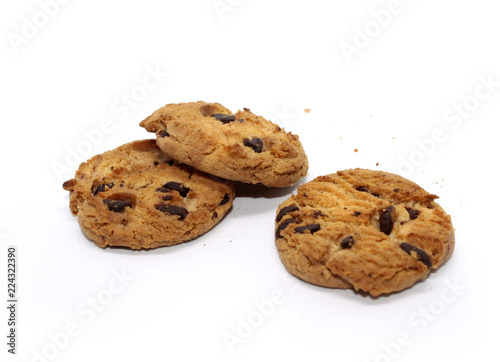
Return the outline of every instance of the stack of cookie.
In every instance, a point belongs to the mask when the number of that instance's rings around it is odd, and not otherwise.
[[[75,214],[85,235],[100,247],[115,246],[144,249],[175,245],[195,238],[208,231],[220,221],[231,207],[235,196],[233,181],[276,187],[292,186],[308,172],[308,161],[298,137],[246,109],[234,113],[217,103],[194,102],[166,105],[141,122],[141,126],[156,135],[156,140],[135,141],[94,157],[80,166],[74,178],[64,183],[63,188],[70,192],[70,209]],[[275,240],[280,257],[288,272],[307,282],[326,287],[360,290],[375,296],[405,289],[426,277],[449,259],[454,249],[454,232],[450,216],[434,201],[438,196],[430,194],[414,183],[399,176],[380,171],[352,169],[317,178],[299,187],[296,193],[277,208],[275,224]]]
[[[70,194],[70,209],[76,216],[85,235],[100,247],[117,246],[139,249],[147,249],[178,244],[192,239],[206,232],[219,222],[231,207],[235,194],[233,181],[237,181],[274,187],[292,186],[307,173],[308,161],[298,137],[286,132],[275,124],[245,109],[234,114],[228,109],[217,103],[195,102],[166,105],[141,122],[142,127],[156,134],[156,140],[135,141],[94,157],[81,165],[74,178],[65,182],[63,186]]]

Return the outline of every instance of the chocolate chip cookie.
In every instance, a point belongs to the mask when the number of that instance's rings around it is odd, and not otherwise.
[[[113,150],[96,156],[81,164],[74,178],[64,183],[63,188],[70,192],[70,209],[77,217],[83,233],[100,247],[113,246],[127,247],[133,249],[147,249],[178,244],[192,239],[206,232],[219,222],[231,207],[234,197],[234,188],[232,182],[201,172],[175,161],[157,147],[155,140],[145,140],[128,143]]]
[[[390,173],[363,169],[351,169],[320,177],[299,187],[296,193],[279,206],[276,216],[275,239],[282,262],[290,273],[310,283],[331,288],[351,288],[369,293],[373,296],[402,290],[427,277],[431,271],[440,267],[452,254],[454,247],[454,231],[450,217],[435,201],[437,196],[429,193],[411,181]]]
[[[286,132],[277,125],[245,109],[234,114],[228,109],[217,103],[200,102],[169,104],[159,109],[139,124],[147,130],[156,134],[158,146],[173,158],[208,173],[231,180],[255,184],[262,184],[269,187],[280,187],[292,185],[307,174],[308,164],[307,158],[298,136]]]

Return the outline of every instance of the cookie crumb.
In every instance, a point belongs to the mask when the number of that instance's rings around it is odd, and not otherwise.
[[[377,161],[376,166],[379,166],[379,162],[378,163]]]
[[[358,152],[358,151],[357,147],[355,150],[354,148],[354,152]]]
[[[310,108],[306,108],[305,110],[304,108],[305,113],[310,113],[311,109]]]

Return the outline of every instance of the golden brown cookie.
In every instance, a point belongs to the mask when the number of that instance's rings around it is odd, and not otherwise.
[[[231,206],[234,198],[234,188],[232,182],[206,174],[176,162],[157,147],[155,140],[144,140],[129,143],[112,150],[96,156],[81,164],[74,178],[64,183],[63,188],[70,192],[70,209],[77,217],[83,233],[100,247],[119,246],[135,249],[147,249],[178,244],[192,239],[208,231],[222,219]]]
[[[402,290],[427,277],[430,272],[436,269],[449,259],[454,249],[454,231],[450,217],[434,200],[438,197],[427,192],[413,182],[391,173],[361,169],[353,169],[319,177],[299,187],[296,193],[279,206],[276,216],[275,238],[280,257],[288,271],[304,281],[325,287],[361,290],[375,296]]]
[[[208,173],[231,180],[255,184],[262,184],[269,187],[280,187],[292,185],[307,174],[308,164],[307,158],[298,136],[286,132],[275,124],[245,109],[234,114],[226,108],[216,103],[200,102],[169,104],[159,109],[139,124],[147,130],[156,134],[158,146],[173,158]]]

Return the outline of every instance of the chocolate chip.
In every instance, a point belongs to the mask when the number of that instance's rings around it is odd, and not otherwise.
[[[312,215],[314,218],[318,218],[322,216],[328,216],[325,214],[320,210],[315,210],[317,211],[314,211]]]
[[[350,249],[355,243],[354,238],[351,236],[347,236],[341,241],[340,246],[343,249]]]
[[[165,130],[164,130],[160,133],[160,137],[164,138],[165,137],[170,137],[170,134]]]
[[[263,143],[262,139],[261,139],[257,137],[250,139],[246,138],[243,142],[245,146],[250,147],[252,148],[254,152],[258,153],[262,152],[263,144]]]
[[[311,225],[307,225],[300,227],[295,228],[294,231],[301,234],[308,230],[313,234],[318,231],[320,230],[320,224],[309,224]]]
[[[222,200],[219,205],[224,205],[228,203],[230,199],[230,195],[229,194],[225,194]]]
[[[128,207],[132,208],[132,203],[129,201],[119,200],[107,199],[103,199],[103,203],[107,205],[109,210],[113,212],[118,212],[120,213],[124,212],[125,208]]]
[[[362,214],[360,213],[362,212],[356,211],[354,212],[354,216],[356,216],[356,217]]]
[[[300,209],[296,206],[290,205],[292,206],[287,206],[282,208],[279,212],[276,218],[276,222],[280,222],[283,217],[287,214],[294,211],[298,210]]]
[[[158,210],[168,214],[177,215],[179,216],[179,220],[183,220],[188,214],[188,212],[185,208],[173,205],[159,204],[158,204],[154,207]]]
[[[98,193],[103,192],[107,191],[106,190],[106,188],[107,186],[109,190],[110,189],[114,187],[114,183],[112,182],[111,182],[107,184],[100,184],[93,190],[93,194],[95,197]]]
[[[244,119],[238,119],[238,122],[243,123],[244,121]]]
[[[214,212],[212,216],[212,218],[218,218],[218,213],[216,212]]]
[[[359,186],[355,188],[358,191],[362,192],[366,192],[376,197],[380,197],[380,195],[372,192],[369,190],[367,186]]]
[[[401,243],[400,246],[406,253],[413,257],[416,257],[417,260],[423,263],[430,269],[432,268],[432,262],[430,258],[427,253],[426,253],[422,250],[410,244],[406,243]]]
[[[382,211],[380,215],[379,222],[380,231],[381,231],[387,235],[389,235],[392,231],[393,227],[392,212],[395,208],[393,206],[389,206]]]
[[[190,189],[177,182],[168,182],[161,187],[156,190],[156,191],[161,192],[168,192],[172,190],[174,191],[178,191],[179,193],[182,197],[186,197]]]
[[[408,208],[406,208],[406,209],[409,214],[411,220],[413,220],[417,218],[420,215],[421,211],[416,209]]]
[[[399,192],[399,188],[394,188],[393,191],[395,192]]]
[[[95,197],[98,193],[106,191],[105,190],[105,185],[101,184],[99,184],[95,189],[93,193],[93,194]]]
[[[171,195],[166,195],[162,197],[162,200],[167,201],[169,201],[173,199],[173,196]]]
[[[297,220],[293,219],[288,219],[279,224],[276,230],[275,236],[276,238],[277,239],[281,237],[281,231],[287,228],[290,224],[295,223],[297,223]]]
[[[220,114],[216,113],[218,114],[212,114],[211,116],[222,122],[224,124],[226,124],[235,121],[235,117],[232,115]]]

